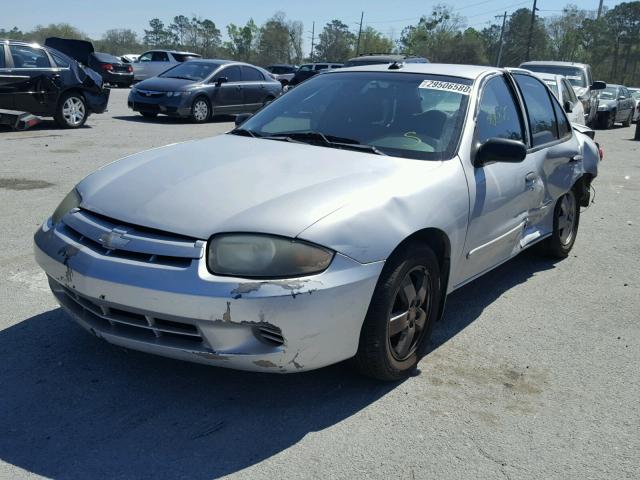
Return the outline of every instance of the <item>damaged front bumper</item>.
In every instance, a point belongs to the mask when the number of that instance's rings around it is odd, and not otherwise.
[[[35,259],[46,272],[53,293],[62,307],[85,329],[113,344],[133,349],[178,359],[243,370],[289,372],[315,369],[352,357],[357,350],[361,326],[383,263],[362,264],[337,253],[330,268],[320,274],[297,279],[264,281],[217,277],[207,271],[203,254],[205,242],[196,240],[193,246],[199,254],[180,262],[171,262],[146,257],[138,252],[131,256],[114,254],[76,232],[63,222],[55,226],[49,220],[35,233]]]

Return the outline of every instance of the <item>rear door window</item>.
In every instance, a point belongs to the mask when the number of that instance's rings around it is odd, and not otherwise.
[[[52,52],[53,53],[51,53],[57,66],[57,67],[64,68],[69,68],[70,64],[68,60],[67,60],[63,57],[62,56]]]
[[[563,91],[563,101],[567,101],[568,100],[573,104],[577,103],[577,98],[574,90],[566,79],[562,79]],[[565,91],[566,93],[566,98],[565,95]]]
[[[552,102],[556,119],[556,123],[558,131],[558,136],[562,139],[571,135],[571,128],[570,123],[567,118],[563,110],[556,99],[552,99]]]
[[[10,52],[12,56],[15,69],[16,68],[34,69],[41,68],[50,68],[51,66],[49,58],[44,50],[40,48],[34,48],[29,46],[17,45],[10,45]]]
[[[160,62],[168,62],[169,60],[168,55],[164,52],[152,52],[151,57],[151,61]]]
[[[242,80],[248,82],[260,81],[264,81],[264,77],[261,72],[254,68],[245,66],[242,66]]]
[[[523,141],[524,136],[523,131],[522,122],[519,110],[514,101],[512,93],[503,76],[499,76],[488,80],[484,88],[479,106],[479,111],[477,120],[476,135],[477,139],[481,144],[491,138],[502,138]]]
[[[2,45],[0,45],[0,68],[4,68],[6,67],[5,60],[5,53],[4,46]]]
[[[326,69],[330,66],[326,64],[317,64],[314,66],[314,70],[318,71],[319,70]]]
[[[514,77],[524,99],[529,123],[532,136],[532,146],[537,147],[554,141],[559,138],[556,126],[556,120],[554,111],[548,91],[540,81],[530,75],[514,74]]]

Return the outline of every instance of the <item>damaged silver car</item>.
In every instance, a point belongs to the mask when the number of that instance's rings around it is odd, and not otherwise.
[[[351,358],[364,374],[386,380],[401,378],[413,369],[424,352],[434,323],[442,317],[447,294],[537,243],[546,254],[565,258],[576,240],[581,205],[587,205],[600,156],[589,129],[573,130],[561,106],[543,83],[530,74],[487,67],[399,63],[336,70],[315,77],[281,97],[225,135],[152,149],[107,165],[81,181],[35,234],[35,254],[60,305],[84,328],[110,343],[159,355],[231,368],[272,372],[293,372],[314,369]]]

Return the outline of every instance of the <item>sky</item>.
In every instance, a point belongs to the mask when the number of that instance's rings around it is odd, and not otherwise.
[[[506,11],[510,13],[520,8],[531,8],[534,0],[470,0],[466,2],[455,1],[383,0],[282,0],[275,2],[264,0],[183,0],[179,2],[150,0],[20,0],[19,8],[1,9],[0,28],[10,29],[15,26],[24,31],[29,30],[38,24],[66,22],[75,26],[92,38],[100,38],[105,31],[112,28],[130,28],[142,35],[151,18],[158,17],[168,25],[175,15],[199,16],[212,19],[224,34],[227,23],[244,24],[251,17],[259,26],[277,11],[283,11],[289,19],[303,21],[306,34],[305,39],[306,48],[310,48],[312,23],[315,22],[316,35],[329,20],[336,18],[348,25],[353,32],[357,33],[361,12],[365,12],[363,26],[370,25],[395,40],[399,38],[403,27],[418,21],[421,15],[428,14],[433,6],[439,3],[445,3],[454,7],[457,13],[466,18],[467,25],[480,29],[488,25]],[[597,10],[599,0],[538,0],[537,5],[540,16],[558,15],[566,4],[571,3],[582,9]],[[611,8],[622,2],[614,0],[604,0],[604,6]]]

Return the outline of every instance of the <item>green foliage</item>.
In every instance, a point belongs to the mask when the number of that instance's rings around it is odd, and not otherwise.
[[[591,64],[596,79],[636,86],[640,85],[640,1],[622,2],[604,12],[598,20],[594,10],[582,10],[568,3],[558,15],[536,16],[531,37],[531,48],[527,59],[527,48],[531,25],[531,10],[527,8],[518,9],[507,16],[502,47],[501,66],[517,66],[526,59],[571,61]],[[228,24],[225,29],[227,38],[223,41],[221,32],[213,20],[194,16],[176,15],[168,24],[158,18],[151,19],[141,39],[133,30],[117,28],[106,31],[100,39],[94,41],[97,50],[114,54],[139,53],[150,47],[171,48],[192,51],[207,57],[231,58],[263,65],[275,63],[301,63],[304,59],[304,29],[301,22],[289,20],[283,12],[277,12],[259,27],[251,18],[245,25]],[[363,25],[358,49],[357,36],[342,20],[335,19],[325,25],[317,37],[313,56],[315,61],[343,61],[357,54],[399,52],[424,56],[435,62],[483,64],[495,64],[500,46],[501,18],[480,30],[467,26],[466,20],[452,6],[437,4],[415,24],[406,26],[396,43],[371,26]],[[0,37],[43,43],[49,36],[88,39],[83,32],[68,23],[37,25],[31,31],[21,31],[18,27],[0,28]]]
[[[349,30],[348,26],[339,20],[333,20],[327,23],[320,34],[318,43],[315,47],[315,57],[325,61],[338,62],[342,62],[353,56],[356,40],[356,36]]]

